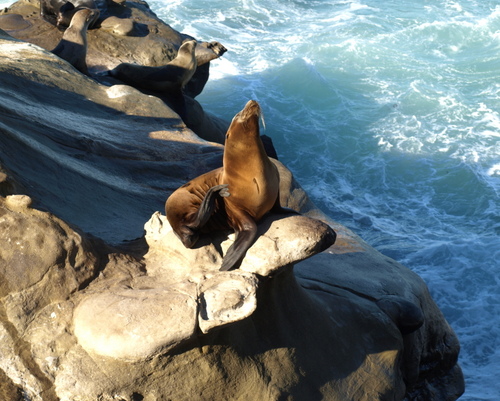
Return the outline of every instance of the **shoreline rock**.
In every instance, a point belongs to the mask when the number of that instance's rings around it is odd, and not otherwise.
[[[456,400],[463,391],[463,378],[457,360],[460,344],[419,277],[405,267],[375,251],[346,228],[328,218],[316,208],[285,167],[279,161],[281,204],[305,215],[280,218],[269,216],[260,225],[263,234],[249,251],[241,269],[226,273],[217,272],[221,255],[231,242],[223,235],[192,251],[179,247],[160,213],[168,194],[194,176],[220,166],[223,146],[200,139],[159,99],[123,85],[107,87],[82,74],[46,50],[0,33],[0,291],[0,397],[16,400],[191,400],[251,398],[259,399],[426,400]],[[183,36],[156,22],[166,40],[180,41]],[[124,2],[134,15],[149,10],[145,2]],[[212,123],[211,128],[217,138],[224,134],[223,124]],[[23,15],[31,25],[36,18],[31,11]],[[140,32],[147,20],[141,20],[133,24]],[[338,236],[332,247],[332,230]],[[37,2],[22,2],[32,8]]]

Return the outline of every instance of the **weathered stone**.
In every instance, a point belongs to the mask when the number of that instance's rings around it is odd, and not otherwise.
[[[290,266],[313,255],[323,251],[333,244],[335,240],[335,233],[329,226],[318,220],[299,215],[279,215],[269,214],[259,222],[257,239],[247,252],[238,270],[265,276],[271,275],[283,267]],[[220,268],[222,257],[220,249],[224,255],[234,242],[234,234],[227,236],[227,233],[212,233],[208,236],[200,238],[198,247],[191,249],[186,249],[180,240],[176,237],[164,215],[156,212],[145,226],[146,234],[149,250],[145,257],[153,266],[158,265],[160,270],[154,272],[158,275],[165,275],[172,277],[170,271],[186,269],[190,272],[198,271],[197,275],[202,275],[209,271],[216,271]],[[156,261],[161,260],[166,261],[161,264]]]
[[[66,299],[94,276],[99,268],[99,260],[94,254],[89,243],[55,216],[25,207],[30,203],[29,197],[17,195],[5,199],[0,197],[0,294],[7,317],[20,332],[24,331],[32,318],[31,314],[51,303]]]
[[[101,29],[108,30],[115,34],[123,36],[127,36],[132,34],[134,30],[134,22],[128,19],[120,18],[115,16],[111,16],[102,21],[100,27]]]
[[[160,350],[167,352],[172,348],[192,337],[196,332],[196,314],[197,308],[196,299],[173,289],[153,288],[149,289],[125,289],[93,295],[83,300],[75,310],[74,323],[75,334],[80,345],[89,352],[118,359],[131,360],[137,360],[151,356]]]
[[[11,195],[6,197],[5,201],[5,205],[10,209],[14,211],[21,211],[30,207],[32,203],[32,201],[30,197],[26,195]]]
[[[261,234],[248,252],[239,270],[232,272],[218,272],[221,259],[216,246],[209,244],[194,250],[186,249],[174,235],[165,217],[156,212],[145,226],[149,251],[144,257],[147,268],[147,275],[124,281],[104,280],[97,285],[105,290],[104,294],[94,287],[79,304],[74,315],[74,330],[79,343],[88,352],[117,359],[128,360],[138,360],[151,357],[161,351],[166,352],[184,343],[195,335],[198,328],[205,333],[249,317],[257,307],[258,280],[255,275],[267,276],[323,250],[332,244],[335,238],[333,231],[324,223],[302,216],[293,216],[278,219],[274,216],[267,217],[259,228]],[[231,240],[222,241],[222,249],[227,249]]]
[[[201,283],[199,291],[200,297],[200,311],[198,319],[199,327],[203,333],[207,333],[214,328],[221,327],[248,317],[254,312],[257,306],[257,301],[256,292],[258,285],[258,279],[252,274],[246,274],[238,272],[221,272],[206,280]]]

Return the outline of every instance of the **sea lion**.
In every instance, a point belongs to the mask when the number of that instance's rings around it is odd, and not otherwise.
[[[52,53],[67,61],[84,74],[89,75],[86,61],[87,47],[87,30],[89,25],[97,19],[99,15],[99,11],[95,9],[81,9],[75,13],[71,21],[70,26],[66,29],[60,42],[52,51]]]
[[[138,64],[124,63],[120,64],[113,69],[109,71],[109,75],[116,78],[125,83],[137,88],[159,92],[179,92],[191,78],[195,72],[197,67],[197,62],[195,56],[196,40],[188,40],[181,45],[175,58],[165,65],[157,67],[136,65]]]
[[[185,122],[188,118],[186,103],[183,92],[183,88],[193,75],[197,68],[197,61],[195,55],[195,50],[197,42],[194,40],[188,40],[181,45],[175,58],[165,65],[156,67],[125,63],[120,64],[108,72],[109,75],[135,88],[142,90],[149,94],[156,94],[165,101]]]
[[[235,115],[227,132],[223,157],[223,167],[213,170],[194,179],[173,192],[166,202],[166,216],[174,232],[187,248],[192,248],[198,240],[200,233],[231,228],[235,231],[235,240],[224,257],[220,270],[225,271],[237,267],[256,238],[258,221],[271,210],[281,212],[285,210],[279,205],[279,174],[276,167],[266,154],[260,136],[259,119],[262,111],[256,101],[250,100],[241,112]]]
[[[102,7],[106,8],[106,1],[99,1],[98,4],[93,0],[73,0],[69,1],[65,0],[40,0],[40,14],[43,19],[59,28],[64,28],[69,26],[72,18],[76,12],[82,9],[98,9]],[[96,21],[94,21],[89,25],[91,26]]]

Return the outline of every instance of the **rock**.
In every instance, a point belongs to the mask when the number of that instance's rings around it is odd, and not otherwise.
[[[32,312],[49,304],[66,299],[95,276],[99,268],[99,259],[93,252],[92,246],[83,238],[66,224],[54,216],[27,208],[31,200],[26,196],[17,195],[0,199],[0,275],[0,293],[7,318],[20,332],[24,331],[30,322]]]
[[[131,36],[134,30],[134,22],[128,19],[123,18],[119,18],[115,16],[111,16],[102,21],[100,28],[106,30],[110,31],[116,35],[125,36]]]
[[[78,304],[74,317],[75,335],[80,345],[88,352],[112,358],[133,361],[150,358],[160,352],[168,352],[194,337],[199,330],[205,334],[213,330],[244,319],[252,315],[257,306],[258,278],[254,275],[269,276],[284,268],[324,250],[335,242],[335,234],[326,224],[303,216],[292,216],[285,218],[267,217],[259,228],[260,234],[255,243],[248,251],[240,269],[233,272],[219,272],[221,257],[217,252],[218,247],[209,242],[195,250],[186,249],[174,234],[165,217],[156,212],[145,226],[149,250],[144,256],[148,275],[116,284],[114,278],[98,281],[105,292],[90,287],[89,294]],[[232,240],[222,242],[222,248],[227,250]]]
[[[263,276],[268,276],[277,272],[281,269],[319,253],[331,246],[335,241],[336,235],[330,227],[321,221],[304,216],[296,215],[279,215],[269,214],[259,222],[257,239],[247,252],[238,270],[256,274]],[[150,273],[155,265],[160,268],[154,274],[177,278],[183,268],[187,270],[185,274],[195,274],[202,276],[208,271],[219,271],[222,259],[221,250],[224,255],[234,241],[234,235],[227,237],[226,233],[211,233],[210,236],[200,238],[199,242],[202,246],[192,249],[186,249],[180,240],[176,237],[164,215],[156,212],[145,226],[146,234],[146,240],[150,249],[144,258],[150,262]]]
[[[22,15],[16,14],[10,14],[6,15],[0,15],[0,29],[14,31],[25,29],[29,27],[30,23],[23,18]]]
[[[5,201],[5,205],[10,209],[14,211],[21,211],[30,208],[31,204],[32,204],[32,200],[29,196],[25,195],[11,195],[6,197]]]
[[[78,305],[74,317],[74,331],[80,345],[89,352],[113,358],[133,361],[152,356],[160,350],[166,352],[195,335],[196,331],[196,312],[197,308],[196,299],[184,293],[164,288],[149,288],[147,289],[124,289],[105,292],[87,298]]]
[[[258,284],[258,280],[255,275],[236,272],[221,272],[202,282],[199,289],[199,298],[200,308],[198,322],[200,329],[205,334],[217,327],[222,327],[228,324],[242,320],[252,315],[257,306],[257,299],[256,295]]]
[[[94,78],[107,85],[122,84],[122,82],[107,77],[102,73],[112,69],[122,62],[151,66],[165,65],[177,55],[177,51],[184,40],[194,38],[176,31],[158,19],[145,2],[138,0],[134,0],[121,3],[108,2],[105,13],[101,13],[101,17],[106,16],[98,28],[87,31],[88,48],[86,60],[89,71]],[[228,123],[212,116],[206,115],[194,98],[201,93],[208,79],[210,62],[223,55],[226,50],[222,43],[213,42],[198,42],[195,53],[198,65],[197,70],[184,89],[187,106],[191,105],[184,123],[202,137],[208,140],[223,143]],[[16,38],[35,44],[49,51],[55,48],[62,38],[63,32],[39,17],[39,0],[20,0],[5,10],[0,10],[0,28]],[[163,117],[180,118],[163,103]],[[148,93],[157,96],[161,94]]]
[[[351,297],[369,301],[373,306],[377,306],[401,333],[404,345],[401,354],[401,371],[404,378],[408,399],[416,400],[424,394],[426,399],[456,399],[464,392],[464,386],[462,373],[457,363],[457,359],[460,347],[455,334],[432,299],[424,282],[413,272],[391,259],[371,250],[363,252],[334,254],[323,253],[297,265],[296,274],[300,284],[326,305],[333,305],[339,297]],[[440,375],[430,374],[428,369],[439,371]],[[432,368],[428,365],[432,359]]]

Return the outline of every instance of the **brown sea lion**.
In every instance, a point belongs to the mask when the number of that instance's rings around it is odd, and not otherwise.
[[[133,87],[158,92],[180,92],[185,85],[191,78],[195,72],[197,67],[197,63],[195,55],[196,40],[188,40],[181,45],[175,58],[165,65],[157,67],[136,65],[138,64],[124,63],[120,64],[108,73],[108,74]]]
[[[285,211],[279,204],[279,174],[276,167],[266,154],[260,137],[259,120],[261,113],[260,105],[252,99],[233,119],[227,132],[222,167],[197,177],[173,192],[166,202],[166,216],[174,232],[187,248],[192,248],[198,240],[200,233],[223,229],[232,228],[235,232],[235,240],[224,257],[220,270],[229,270],[237,267],[256,238],[258,221],[271,210],[279,212]]]
[[[87,30],[89,25],[95,21],[99,15],[99,11],[94,9],[82,9],[77,12],[74,15],[69,26],[64,33],[62,38],[58,45],[52,51],[52,53],[67,61],[81,72],[88,75],[88,70],[86,61],[87,49]]]

